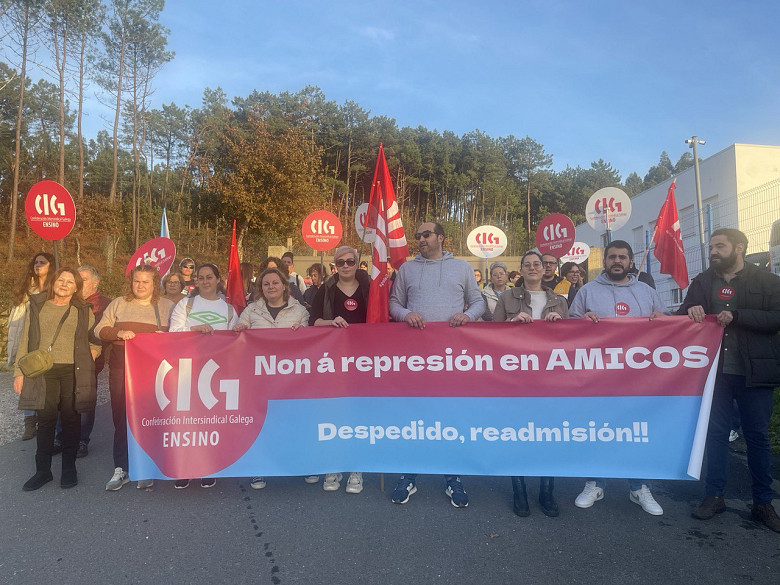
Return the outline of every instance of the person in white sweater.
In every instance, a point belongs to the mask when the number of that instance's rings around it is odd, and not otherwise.
[[[238,316],[231,305],[226,302],[221,290],[219,269],[213,264],[204,264],[199,266],[196,275],[196,287],[190,297],[183,298],[176,304],[171,315],[170,332],[189,331],[199,331],[203,333],[211,333],[217,330],[231,330],[238,323]]]

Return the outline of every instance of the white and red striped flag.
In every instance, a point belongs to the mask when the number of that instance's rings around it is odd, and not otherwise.
[[[665,201],[658,215],[653,241],[655,245],[654,254],[660,263],[660,272],[671,275],[681,290],[689,286],[689,278],[683,244],[681,236],[681,230],[674,193],[676,178],[671,184]]]
[[[376,228],[372,260],[371,285],[368,298],[367,323],[380,323],[389,321],[388,301],[391,282],[387,272],[387,260],[397,271],[409,255],[407,242],[389,171],[384,154],[383,146],[380,142],[379,150],[370,195],[368,214],[365,228]]]

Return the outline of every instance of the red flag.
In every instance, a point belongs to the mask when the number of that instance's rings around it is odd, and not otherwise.
[[[370,195],[368,215],[365,228],[375,228],[376,232],[373,251],[371,278],[367,311],[367,323],[389,322],[388,300],[391,282],[387,273],[387,258],[396,270],[406,261],[409,253],[404,231],[383,149],[384,145],[380,144]]]
[[[688,272],[681,235],[681,230],[674,193],[676,178],[670,186],[665,202],[658,216],[653,241],[655,245],[654,254],[660,263],[660,272],[671,275],[681,290],[685,289],[689,284]]]
[[[226,297],[226,301],[233,306],[239,316],[246,306],[245,294],[239,258],[237,249],[236,228],[236,223],[234,219],[231,244],[229,256]]]

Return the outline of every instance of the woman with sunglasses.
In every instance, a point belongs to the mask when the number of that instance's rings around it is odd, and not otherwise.
[[[584,282],[582,272],[579,266],[573,262],[567,262],[562,265],[561,273],[564,277],[555,288],[554,292],[566,297],[570,308],[574,298],[579,289],[583,286]]]
[[[496,322],[504,321],[525,324],[538,320],[553,322],[568,318],[569,314],[567,300],[541,284],[545,269],[542,258],[538,252],[528,251],[521,259],[521,273],[523,284],[510,289],[499,297],[493,317]],[[559,510],[553,494],[554,477],[540,477],[539,503],[544,514],[550,517],[558,516]],[[526,490],[525,477],[511,477],[513,492],[513,510],[516,515],[524,517],[530,514]]]
[[[170,272],[162,278],[162,292],[161,297],[166,298],[176,304],[183,298],[186,296],[182,291],[183,288],[184,278],[182,274],[177,272]]]
[[[358,256],[356,250],[348,246],[341,246],[335,251],[334,258],[337,273],[322,284],[316,294],[310,311],[309,326],[330,326],[338,328],[347,328],[350,324],[366,322],[366,318],[370,279],[367,271],[357,268]],[[362,472],[350,472],[346,487],[347,493],[360,493],[363,488]],[[325,491],[339,491],[342,473],[328,473],[322,486]]]

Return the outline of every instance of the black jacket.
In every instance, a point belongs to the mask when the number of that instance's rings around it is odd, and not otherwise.
[[[320,318],[327,320],[333,319],[333,305],[335,300],[336,286],[338,279],[338,272],[327,279],[318,289],[310,310],[310,318],[309,325],[313,326],[316,320]],[[370,286],[370,277],[366,270],[358,269],[354,275],[358,283],[358,289],[362,295],[365,303],[368,304],[368,294]]]
[[[740,274],[740,286],[737,287],[736,309],[733,313],[734,319],[727,329],[730,334],[736,336],[740,350],[740,354],[745,362],[746,386],[771,387],[780,385],[780,277],[757,267],[750,263],[746,263]],[[690,307],[701,305],[707,314],[714,314],[710,304],[715,271],[711,268],[694,278],[683,303],[678,310],[677,314],[686,315]]]

